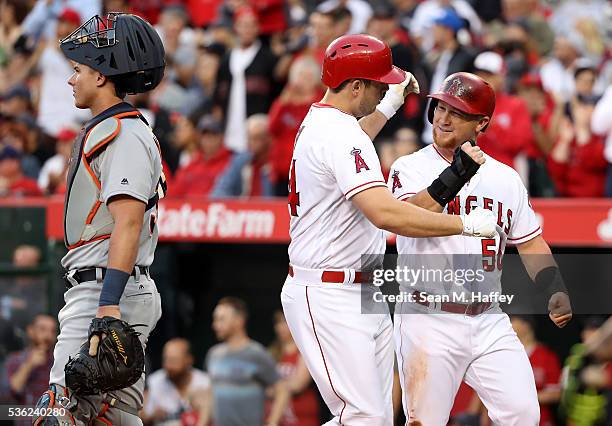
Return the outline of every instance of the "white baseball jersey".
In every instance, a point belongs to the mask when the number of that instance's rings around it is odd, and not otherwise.
[[[361,313],[362,284],[321,282],[321,270],[345,270],[345,276],[351,276],[350,270],[361,270],[361,254],[383,254],[385,250],[385,239],[382,231],[376,228],[349,199],[365,189],[385,185],[379,161],[372,142],[354,117],[330,106],[314,103],[304,120],[296,138],[290,173],[289,212],[291,216],[289,256],[295,273],[287,277],[281,293],[281,301],[289,329],[322,396],[334,418],[328,425],[392,424],[393,349],[392,338],[393,327],[389,313],[365,314]],[[359,366],[359,374],[355,374],[354,366]]]
[[[386,185],[375,149],[369,137],[361,128],[356,118],[329,105],[318,103],[312,105],[298,132],[291,164],[290,177],[289,212],[291,216],[289,253],[290,263],[303,268],[318,269],[361,269],[361,254],[383,254],[385,250],[385,241],[383,232],[375,227],[349,200],[361,191],[374,187]]]
[[[456,198],[445,207],[444,213],[465,216],[475,207],[492,210],[497,215],[497,223],[502,230],[508,244],[521,244],[541,234],[541,229],[536,216],[529,202],[527,191],[515,170],[485,154],[486,161],[480,168],[475,176],[461,189]],[[389,188],[397,199],[405,200],[428,187],[450,163],[438,150],[436,146],[432,144],[411,155],[402,157],[394,162],[388,181]],[[495,245],[483,243],[484,239],[462,236],[456,236],[429,238],[411,238],[398,236],[397,241],[398,253],[476,254],[483,252],[483,245],[489,250],[495,250],[498,254],[500,246],[500,236],[495,237]],[[506,241],[501,241],[502,254]]]
[[[432,303],[427,307],[409,302],[396,304],[394,331],[405,415],[411,420],[418,420],[425,425],[446,425],[455,396],[461,382],[465,381],[476,390],[496,425],[538,425],[539,409],[533,373],[528,358],[507,317],[498,306],[494,306],[485,313],[474,316],[442,312],[438,303]],[[474,208],[488,208],[496,214],[501,234],[492,239],[457,236],[415,239],[398,236],[397,247],[400,257],[397,263],[411,263],[413,259],[434,263],[452,264],[454,270],[461,268],[456,262],[475,262],[468,268],[483,267],[487,272],[485,283],[467,285],[465,289],[476,294],[484,288],[500,291],[501,261],[506,242],[519,245],[541,234],[541,229],[519,176],[513,169],[485,154],[486,162],[444,210],[448,214],[466,215]],[[388,183],[396,199],[405,200],[428,187],[449,164],[433,144],[411,155],[400,158],[393,164]],[[444,294],[452,287],[454,295],[463,291],[454,282],[444,287],[431,282],[419,282],[413,288],[432,294]],[[427,374],[422,373],[422,365],[426,365]],[[468,298],[464,304],[472,302]]]

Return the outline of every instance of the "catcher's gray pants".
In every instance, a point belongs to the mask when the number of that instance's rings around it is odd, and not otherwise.
[[[78,284],[68,290],[64,296],[66,304],[59,314],[60,333],[54,352],[54,363],[50,376],[50,383],[65,385],[64,368],[69,356],[73,356],[87,339],[89,326],[96,314],[102,283],[97,281],[90,281]],[[155,326],[161,315],[161,300],[153,280],[147,276],[139,274],[138,278],[130,277],[120,302],[121,319],[132,325],[145,324],[134,328],[143,334],[139,337],[144,347],[149,335]],[[75,415],[78,423],[87,423],[97,417],[104,408],[103,395],[78,397]],[[131,387],[112,392],[112,396],[118,399],[137,410],[141,409],[143,403],[144,373],[142,378]],[[102,417],[114,426],[123,425],[142,425],[141,419],[116,408],[109,408],[104,412]]]

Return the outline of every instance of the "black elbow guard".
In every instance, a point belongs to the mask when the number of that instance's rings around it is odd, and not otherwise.
[[[475,161],[459,147],[454,152],[453,161],[450,166],[445,169],[432,183],[427,189],[431,197],[443,207],[449,202],[454,199],[463,186],[474,176],[479,169],[480,165]]]
[[[559,269],[557,266],[551,266],[544,268],[540,271],[537,274],[534,281],[537,287],[543,291],[549,297],[558,292],[562,292],[568,294],[568,291],[565,285]]]

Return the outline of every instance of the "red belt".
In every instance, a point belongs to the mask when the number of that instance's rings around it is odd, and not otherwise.
[[[468,315],[473,316],[481,314],[485,311],[491,306],[491,302],[481,302],[469,304],[463,304],[451,302],[442,302],[435,305],[439,305],[439,309],[446,312],[453,313]],[[421,299],[421,295],[427,294],[419,291],[414,291],[412,294],[414,295],[416,303],[425,306],[430,307],[430,302]]]
[[[348,277],[347,278],[344,271],[338,271],[324,270],[321,274],[321,282],[330,283],[344,283]],[[356,270],[355,275],[353,282],[356,283],[363,283],[370,282],[372,277],[372,273],[363,273]],[[292,278],[294,275],[293,267],[290,264],[289,267],[288,273]]]

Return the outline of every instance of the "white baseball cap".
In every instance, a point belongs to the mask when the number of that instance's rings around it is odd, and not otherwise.
[[[475,58],[474,63],[474,69],[477,71],[482,71],[487,72],[493,74],[500,74],[505,72],[505,67],[503,57],[499,54],[495,52],[491,51],[486,51],[481,53]]]

